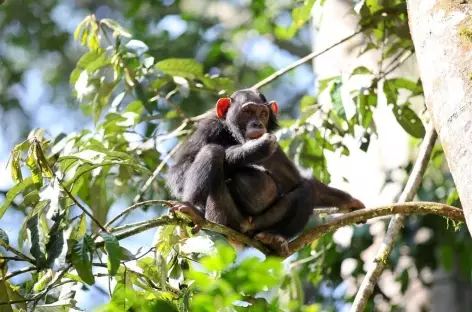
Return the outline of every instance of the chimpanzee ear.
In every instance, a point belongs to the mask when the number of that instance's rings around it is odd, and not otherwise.
[[[221,98],[217,101],[216,108],[216,112],[218,117],[220,118],[224,118],[224,117],[227,112],[229,108],[231,103],[231,99],[229,98]]]
[[[275,101],[271,101],[270,100],[269,105],[274,114],[277,115],[278,113],[278,106],[276,102]]]

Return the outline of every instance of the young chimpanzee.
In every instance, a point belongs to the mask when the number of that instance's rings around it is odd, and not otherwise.
[[[302,177],[297,167],[288,158],[279,146],[274,135],[269,134],[278,127],[276,116],[279,108],[274,101],[268,102],[263,94],[251,89],[236,91],[230,98],[221,98],[217,101],[216,110],[209,111],[198,125],[196,131],[177,152],[175,163],[169,170],[167,184],[174,195],[182,200],[182,204],[175,205],[173,209],[190,215],[197,227],[203,216],[210,221],[227,226],[252,236],[276,250],[287,251],[287,239],[291,238],[303,230],[314,208],[334,206],[346,210],[364,208],[363,203],[342,191],[328,186],[314,178]]]

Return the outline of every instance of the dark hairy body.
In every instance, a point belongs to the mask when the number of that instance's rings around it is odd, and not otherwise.
[[[189,214],[197,225],[202,218],[221,224],[255,237],[274,249],[287,248],[287,239],[292,238],[304,229],[314,208],[335,206],[344,209],[356,209],[364,207],[363,203],[344,192],[328,186],[313,178],[302,177],[299,170],[280,148],[274,135],[269,134],[277,129],[276,113],[278,109],[275,102],[268,102],[262,94],[249,89],[236,92],[230,97],[218,100],[216,111],[209,111],[197,127],[196,131],[182,146],[174,158],[175,162],[169,170],[167,183],[174,196],[183,201],[173,209]]]

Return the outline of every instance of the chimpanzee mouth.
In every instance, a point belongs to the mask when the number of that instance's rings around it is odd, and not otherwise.
[[[247,131],[246,137],[250,139],[257,139],[261,137],[262,135],[266,133],[265,129],[261,129],[259,130],[252,130],[248,132]]]

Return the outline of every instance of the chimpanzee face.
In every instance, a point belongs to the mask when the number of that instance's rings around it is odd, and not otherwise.
[[[257,139],[267,132],[270,132],[276,125],[276,119],[275,115],[278,109],[277,104],[273,102],[268,103],[264,95],[251,89],[247,89],[245,90],[236,91],[230,98],[220,99],[217,104],[217,113],[218,117],[222,118],[226,117],[226,120],[232,129],[237,129],[245,140]]]

